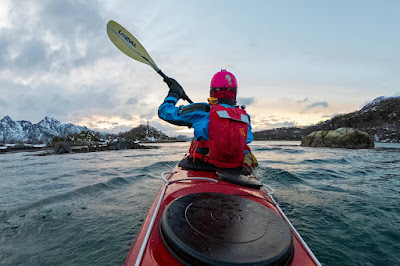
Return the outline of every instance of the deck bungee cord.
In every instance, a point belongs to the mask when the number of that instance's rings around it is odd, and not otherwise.
[[[271,199],[274,205],[278,210],[281,215],[290,227],[295,234],[296,236],[299,240],[304,246],[305,248],[309,253],[312,258],[316,264],[316,265],[321,266],[321,264],[309,247],[288,218],[278,204],[273,196],[273,195],[275,192],[271,186],[264,184],[262,185],[266,188],[268,195]]]

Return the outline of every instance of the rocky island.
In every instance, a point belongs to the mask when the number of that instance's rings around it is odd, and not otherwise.
[[[360,131],[356,129],[350,128],[340,128],[335,130],[321,131],[316,131],[308,135],[303,137],[301,141],[301,146],[316,147],[321,147],[344,148],[354,149],[367,148],[374,148],[374,142],[368,133]]]

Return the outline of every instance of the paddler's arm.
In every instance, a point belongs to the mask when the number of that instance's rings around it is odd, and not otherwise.
[[[253,140],[253,135],[251,125],[251,120],[249,115],[247,115],[249,119],[248,128],[247,138],[246,143],[248,144],[252,142]]]
[[[185,117],[179,116],[179,107],[174,106],[178,101],[178,99],[172,96],[167,96],[164,101],[160,106],[158,110],[158,116],[162,119],[170,123],[175,125],[192,127],[192,125],[191,121],[189,121],[188,117]]]
[[[205,119],[208,115],[210,108],[208,104],[204,103],[194,103],[184,106],[176,107],[175,105],[179,100],[175,97],[168,95],[160,106],[158,110],[158,114],[160,118],[172,124],[180,126],[187,126],[190,128],[194,126],[196,132],[196,125],[199,126],[199,123]],[[197,132],[197,135],[201,136],[201,133]]]
[[[252,153],[250,147],[247,145],[246,145],[245,154],[245,158],[244,163],[251,169],[253,169],[258,166],[258,163],[256,158]],[[249,118],[248,131],[246,143],[248,144],[253,141],[253,135],[251,127],[251,120],[249,114],[248,116]]]

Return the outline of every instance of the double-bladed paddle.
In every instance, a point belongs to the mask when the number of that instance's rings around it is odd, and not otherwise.
[[[159,74],[166,80],[170,79],[158,68],[158,67],[147,52],[141,43],[130,33],[123,27],[116,22],[112,20],[110,20],[107,25],[107,33],[110,39],[115,46],[121,51],[128,56],[138,61],[149,65]],[[191,103],[192,103],[188,96],[184,93],[183,99]]]

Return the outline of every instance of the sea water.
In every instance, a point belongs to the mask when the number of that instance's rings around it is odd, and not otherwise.
[[[0,153],[0,265],[119,265],[123,263],[133,241],[162,182],[159,174],[172,168],[186,152],[190,143],[173,143],[169,144],[154,144],[160,149],[112,151],[43,156],[35,156],[42,152]],[[263,141],[250,144],[261,166],[255,172],[262,182],[274,188],[276,200],[323,265],[400,265],[400,144],[376,144],[376,149],[358,150],[300,147],[298,142],[271,142]]]

